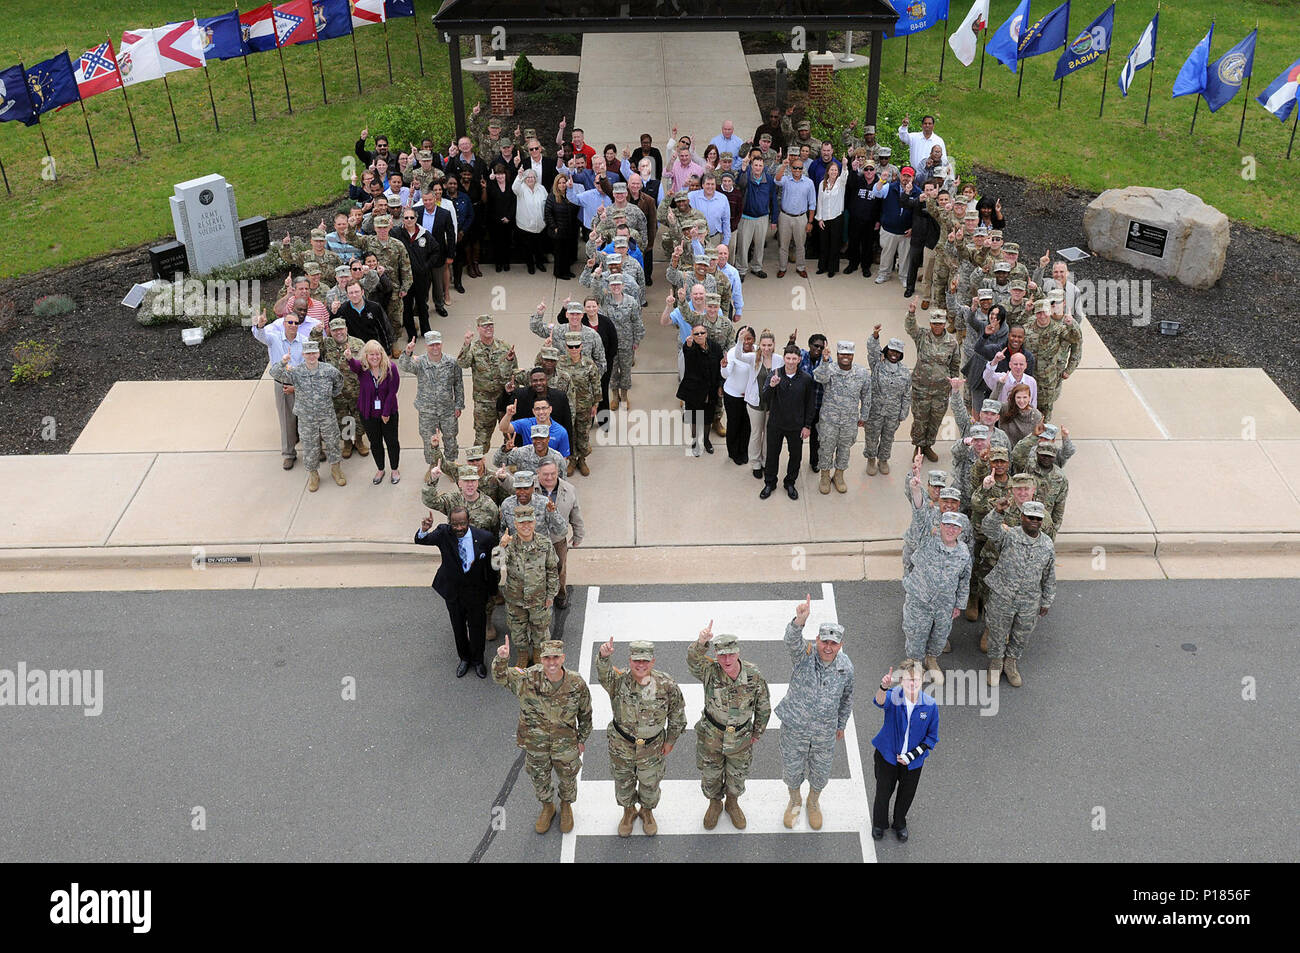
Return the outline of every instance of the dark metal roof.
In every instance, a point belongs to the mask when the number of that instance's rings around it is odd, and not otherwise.
[[[826,30],[875,30],[892,28],[899,16],[886,0],[445,0],[433,19],[437,29],[450,33],[490,33],[495,26],[522,33],[542,32],[607,33],[678,31],[788,30],[801,25],[809,34]]]

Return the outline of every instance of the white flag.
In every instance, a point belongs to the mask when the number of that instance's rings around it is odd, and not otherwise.
[[[120,44],[115,54],[124,85],[130,86],[138,83],[162,78],[163,72],[152,30],[148,28],[137,30],[128,30],[123,32]]]
[[[352,0],[351,21],[354,29],[358,27],[382,23],[386,20],[385,11],[385,0]]]
[[[162,68],[167,73],[184,70],[201,68],[205,65],[204,44],[201,32],[194,19],[160,27],[152,30]]]
[[[1122,94],[1125,98],[1137,71],[1154,62],[1158,13],[1149,24],[1131,51],[1120,71],[1119,84]]]
[[[965,66],[970,66],[974,61],[977,50],[978,33],[987,28],[989,0],[976,0],[959,27],[949,38],[949,44],[958,60]]]

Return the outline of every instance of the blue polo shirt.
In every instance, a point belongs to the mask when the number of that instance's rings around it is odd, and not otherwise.
[[[806,173],[797,179],[788,168],[780,183],[780,209],[782,213],[797,216],[806,216],[808,212],[816,210],[816,186]]]

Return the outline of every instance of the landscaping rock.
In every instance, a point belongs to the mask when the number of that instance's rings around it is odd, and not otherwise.
[[[1083,217],[1083,227],[1093,254],[1109,259],[1122,262],[1197,289],[1211,288],[1223,273],[1229,239],[1229,218],[1194,194],[1182,189],[1170,190],[1133,186],[1102,192],[1088,206]],[[1149,240],[1150,233],[1140,225],[1152,226],[1165,232],[1163,255],[1159,256],[1129,247],[1135,244],[1155,250]]]

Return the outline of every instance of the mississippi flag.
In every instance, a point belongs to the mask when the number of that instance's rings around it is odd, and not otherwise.
[[[275,7],[273,11],[277,43],[282,47],[317,39],[314,13],[311,0],[292,0]]]
[[[252,10],[240,13],[240,22],[244,42],[252,52],[262,52],[272,50],[277,47],[273,22],[273,13],[272,4],[267,3]]]
[[[1288,119],[1297,102],[1297,95],[1300,90],[1300,59],[1298,59],[1285,70],[1257,97],[1257,101],[1268,111],[1281,121]]]
[[[350,0],[351,6],[351,21],[354,29],[358,27],[383,23],[386,19],[385,12],[385,0]]]
[[[83,100],[100,93],[122,87],[121,76],[110,43],[106,42],[81,54],[76,64],[75,75],[80,95]]]
[[[182,70],[203,68],[205,62],[203,50],[204,42],[194,19],[182,22],[170,24],[153,30],[160,60],[165,73],[169,73]]]

